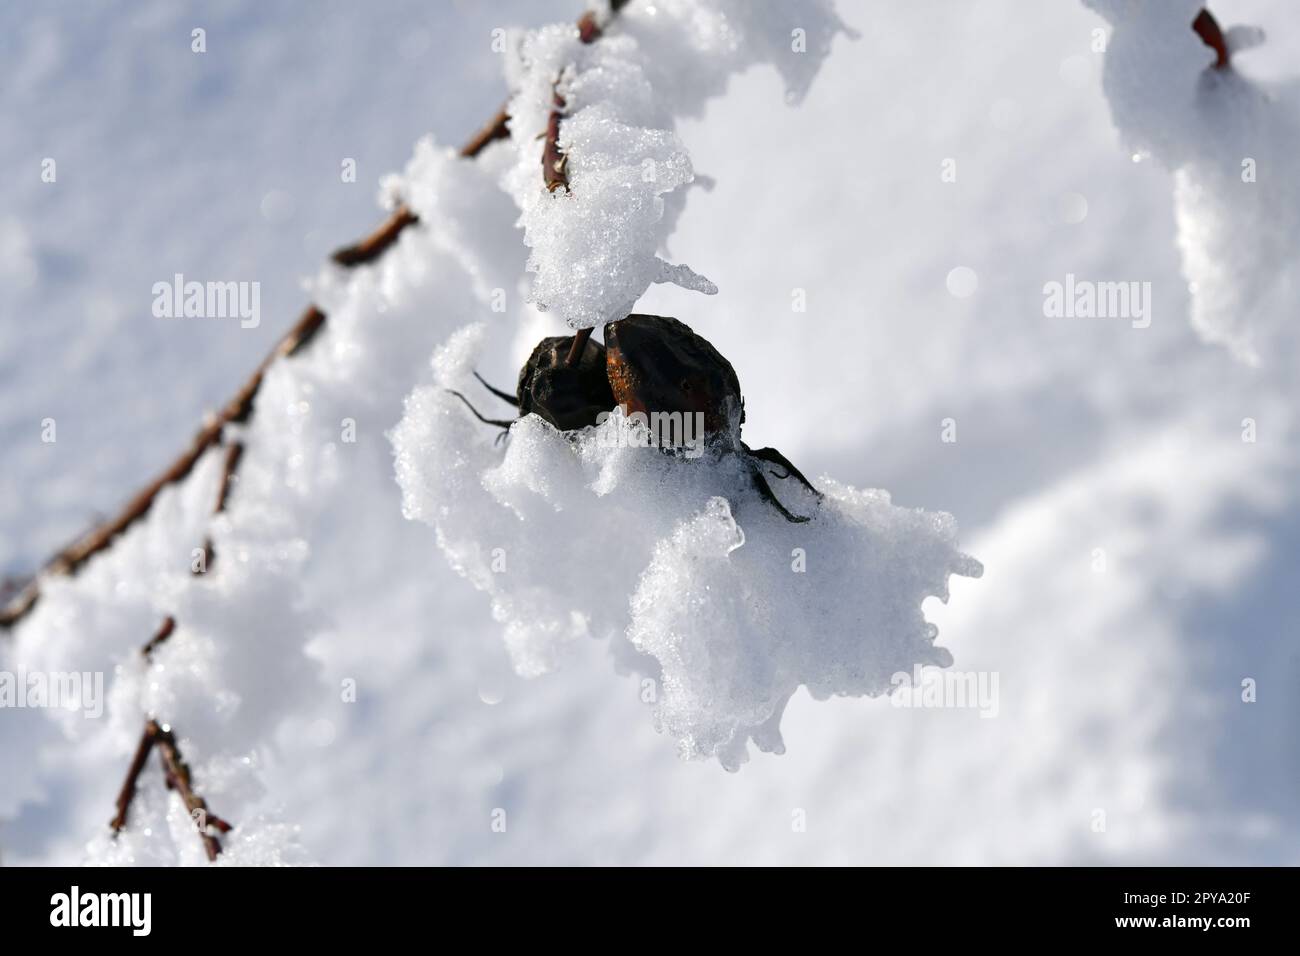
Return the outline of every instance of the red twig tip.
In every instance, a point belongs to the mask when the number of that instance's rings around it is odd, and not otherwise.
[[[1230,53],[1226,39],[1216,19],[1207,9],[1202,9],[1193,22],[1192,28],[1206,45],[1212,48],[1216,54],[1215,69],[1225,69],[1230,67]]]

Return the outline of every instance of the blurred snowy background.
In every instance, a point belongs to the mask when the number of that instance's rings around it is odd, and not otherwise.
[[[787,109],[782,79],[767,66],[746,72],[678,129],[709,189],[691,189],[669,248],[719,285],[716,299],[655,286],[640,309],[685,318],[733,361],[746,392],[749,444],[778,446],[808,474],[891,491],[897,504],[952,511],[985,577],[953,580],[951,606],[926,606],[958,668],[1000,675],[999,711],[897,709],[885,699],[792,700],[783,725],[788,753],[756,756],[736,775],[708,762],[683,763],[651,725],[635,678],[613,676],[603,641],[574,643],[560,672],[529,681],[516,678],[485,599],[448,568],[426,527],[404,520],[383,421],[364,419],[346,489],[298,523],[311,529],[275,578],[241,584],[275,593],[250,609],[199,600],[191,618],[246,628],[251,641],[216,670],[257,686],[262,638],[307,636],[315,672],[251,694],[239,720],[213,724],[258,767],[259,789],[208,776],[212,808],[254,833],[253,819],[297,825],[295,857],[327,863],[1296,863],[1300,824],[1295,580],[1300,544],[1293,361],[1250,367],[1197,336],[1177,242],[1173,175],[1150,157],[1135,161],[1113,127],[1093,32],[1106,22],[1079,2],[842,2],[835,8],[861,38],[839,37],[801,105]],[[574,20],[574,3],[249,3],[14,3],[0,11],[0,101],[8,134],[0,144],[0,573],[17,576],[120,503],[185,445],[206,410],[223,403],[308,300],[302,286],[332,248],[370,229],[379,177],[404,167],[419,136],[460,144],[507,94],[492,30]],[[9,863],[193,859],[186,834],[105,842],[106,825],[138,724],[102,736],[35,710],[0,710],[0,858]],[[157,622],[144,595],[139,608],[95,631],[95,615],[31,621],[0,639],[0,666],[112,668],[133,655]],[[154,319],[151,286],[175,274],[261,282],[261,325]],[[1152,323],[1044,317],[1042,287],[1067,276],[1151,282]],[[1300,21],[1282,0],[1219,0],[1218,20],[1264,26],[1268,43],[1236,61],[1247,78],[1280,83],[1300,52]],[[520,361],[518,343],[484,368],[504,382]],[[164,812],[160,785],[142,791],[138,820]],[[1254,190],[1294,179],[1299,169],[1263,168]],[[235,833],[230,859],[266,860]],[[445,332],[411,346],[418,370]],[[469,295],[449,329],[480,318]],[[207,53],[190,52],[193,27],[207,29]],[[357,159],[357,183],[339,181],[343,158]],[[40,181],[43,158],[57,159],[57,183]],[[58,421],[57,443],[39,440],[45,418]],[[339,701],[342,680],[356,681],[357,703]],[[509,231],[513,207],[501,200],[497,231]],[[805,290],[808,311],[791,313],[794,289]],[[202,468],[188,494],[208,501]],[[1242,442],[1244,418],[1257,422],[1257,441]],[[1242,702],[1245,678],[1257,681],[1258,700]],[[945,418],[956,422],[957,442],[941,442]],[[182,507],[159,505],[151,527]]]

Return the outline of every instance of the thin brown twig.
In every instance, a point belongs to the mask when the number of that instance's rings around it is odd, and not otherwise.
[[[141,652],[146,659],[150,658],[153,651],[170,637],[174,632],[176,624],[175,616],[167,615],[159,628],[147,643],[142,647]]]
[[[335,263],[349,268],[372,262],[381,256],[397,239],[405,228],[418,222],[418,216],[403,205],[399,205],[392,215],[377,229],[359,243],[341,248],[332,253],[331,258]]]
[[[508,124],[509,116],[506,106],[503,105],[493,117],[472,137],[460,148],[459,155],[463,158],[471,159],[476,158],[491,142],[510,137]]]
[[[562,187],[567,194],[570,190],[567,168],[568,156],[559,146],[560,127],[567,105],[558,88],[559,80],[552,87],[553,107],[548,117],[542,160],[544,185],[550,193]],[[602,28],[593,12],[589,11],[583,15],[578,24],[579,36],[582,43],[590,44],[602,35]],[[574,337],[564,363],[568,367],[576,366],[580,360],[592,332],[591,327],[578,330]],[[614,15],[626,4],[627,0],[611,3],[611,11]]]
[[[237,480],[237,471],[243,455],[244,447],[241,442],[232,442],[226,446],[227,452],[219,485],[216,504],[213,510],[214,515],[222,513],[225,509],[231,489]],[[199,567],[192,569],[194,575],[206,574],[210,569],[215,559],[215,548],[211,535],[204,538],[202,553],[202,560]]]
[[[149,720],[117,801],[118,811],[111,824],[116,834],[124,828],[130,804],[134,796],[138,779],[152,747],[158,746],[162,753],[166,786],[180,794],[191,817],[201,811],[195,822],[209,860],[214,860],[221,851],[220,843],[206,830],[210,825],[225,834],[233,828],[226,821],[209,812],[205,802],[193,792],[189,768],[184,762],[169,728]],[[242,442],[235,441],[228,445],[223,470],[213,514],[220,514],[225,510],[244,448]],[[155,635],[142,647],[142,655],[151,663],[152,652],[172,635],[177,627],[174,615],[167,615]],[[207,573],[215,556],[212,540],[209,536],[204,542],[204,560],[201,570],[195,570],[194,574]]]
[[[562,187],[566,193],[570,191],[567,171],[568,156],[559,147],[559,138],[560,126],[566,104],[564,99],[558,91],[558,80],[553,90],[552,109],[548,117],[542,159],[543,181],[548,193]]]
[[[577,331],[574,337],[564,363],[566,367],[575,367],[580,361],[593,330],[590,326]]]
[[[208,831],[209,826],[223,834],[232,831],[232,825],[209,810],[205,800],[194,791],[190,769],[184,760],[171,728],[148,719],[116,802],[117,811],[110,824],[115,836],[126,827],[130,808],[136,794],[139,780],[153,749],[158,747],[162,760],[165,785],[178,793],[195,825],[209,861],[214,861],[222,849],[219,840]]]
[[[317,307],[311,305],[268,355],[230,401],[200,429],[186,450],[158,476],[140,491],[110,520],[95,527],[54,556],[41,570],[44,575],[74,575],[92,557],[110,546],[114,540],[147,514],[162,489],[187,477],[203,454],[220,442],[227,424],[244,422],[250,417],[255,399],[267,369],[281,357],[296,355],[318,333],[327,318]],[[33,609],[39,596],[40,576],[33,579],[0,610],[0,629],[9,629]]]
[[[213,514],[222,513],[225,509],[232,486],[237,477],[236,473],[244,451],[244,445],[240,442],[232,442],[228,447],[217,499]]]
[[[559,146],[560,127],[567,105],[559,90],[559,79],[552,85],[552,109],[548,116],[542,160],[543,182],[548,191],[552,192],[562,187],[566,193],[570,190],[567,169],[568,156]],[[584,44],[591,44],[602,35],[603,29],[593,11],[587,11],[577,23],[580,41]],[[611,9],[615,14],[624,4],[612,4]]]
[[[347,268],[372,262],[381,256],[397,239],[404,229],[419,222],[419,216],[403,204],[398,206],[388,220],[360,242],[337,249],[331,256],[332,261]],[[491,142],[509,137],[509,113],[505,105],[460,148],[459,154],[462,158],[475,159]],[[580,41],[589,45],[602,35],[603,29],[594,13],[588,10],[577,22]],[[616,13],[628,0],[611,4],[611,10]],[[556,92],[555,97],[558,109],[564,109],[564,100]],[[563,171],[564,156],[560,154],[555,161],[560,163],[559,172]],[[548,189],[553,191],[560,183],[548,184]],[[555,121],[558,136],[558,116]],[[562,183],[567,187],[567,179]]]
[[[121,832],[126,826],[130,806],[134,798],[139,778],[156,741],[154,730],[155,725],[154,721],[148,721],[128,769],[126,777],[116,800],[116,814],[109,823],[115,834]]]
[[[234,827],[210,811],[204,799],[194,792],[191,773],[181,754],[173,734],[169,728],[151,721],[156,729],[157,735],[156,744],[160,750],[164,765],[165,781],[169,789],[175,789],[180,796],[198,832],[210,862],[215,860],[222,850],[219,840],[208,831],[209,826],[224,834],[230,832]]]
[[[509,112],[504,104],[489,121],[460,148],[459,155],[463,158],[476,158],[491,142],[509,137]],[[586,44],[592,43],[602,35],[603,29],[593,11],[586,11],[577,22],[580,40]],[[611,4],[611,13],[616,14],[625,6],[628,0],[614,0]]]

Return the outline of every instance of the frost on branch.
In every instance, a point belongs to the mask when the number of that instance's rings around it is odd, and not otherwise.
[[[174,790],[165,790],[157,752],[151,755],[120,834],[110,832],[111,796],[121,782],[148,718],[172,727],[199,794],[235,828],[223,837],[218,866],[306,861],[296,826],[267,789],[265,772],[285,739],[312,736],[318,723],[341,720],[338,684],[327,684],[307,647],[348,615],[376,512],[395,513],[397,505],[384,429],[399,418],[405,394],[422,373],[428,352],[468,313],[487,312],[486,297],[522,270],[517,233],[509,226],[513,206],[495,183],[500,171],[483,162],[469,163],[423,140],[402,176],[391,181],[423,219],[370,267],[346,271],[328,266],[312,284],[312,297],[328,314],[327,324],[309,348],[268,368],[249,421],[229,430],[246,448],[224,512],[212,515],[225,455],[219,447],[208,450],[185,481],[164,487],[149,512],[73,577],[51,577],[0,663],[34,672],[100,672],[105,675],[104,720],[56,709],[43,711],[76,746],[91,780],[84,806],[70,813],[69,838],[85,845],[84,860],[105,865],[206,863],[190,814]],[[216,560],[204,574],[192,574],[193,551],[206,539],[212,540]],[[10,785],[20,793],[39,794],[38,767]],[[169,615],[177,624],[164,640],[141,653]],[[58,754],[56,734],[47,733],[41,745]]]
[[[1260,31],[1239,26],[1220,32],[1213,20],[1201,20],[1203,30],[1226,48],[1230,63],[1217,67],[1220,57],[1191,26],[1203,9],[1200,0],[1174,0],[1158,3],[1128,3],[1117,0],[1084,0],[1114,25],[1105,58],[1103,82],[1112,117],[1127,147],[1138,156],[1150,156],[1175,172],[1175,216],[1183,270],[1190,291],[1192,325],[1206,341],[1226,346],[1241,362],[1285,362],[1295,346],[1292,315],[1297,288],[1294,252],[1300,244],[1300,184],[1282,174],[1300,150],[1300,84],[1263,84],[1251,81],[1234,68],[1238,54],[1263,40]]]
[[[272,810],[253,812],[266,796],[257,773],[269,732],[300,703],[315,683],[314,672],[301,650],[312,619],[298,605],[298,579],[304,550],[280,539],[284,515],[272,503],[241,500],[237,506],[247,526],[207,522],[225,456],[214,448],[201,461],[185,484],[163,490],[149,515],[75,578],[53,578],[13,647],[13,664],[33,673],[83,672],[104,674],[104,719],[88,720],[75,711],[51,711],[61,730],[86,751],[114,757],[101,774],[113,787],[119,782],[146,720],[159,716],[173,727],[202,794],[214,812],[231,819],[236,828],[221,844],[234,851],[222,863],[251,859],[294,861],[304,859],[294,831]],[[127,816],[127,828],[115,836],[107,828],[109,805],[97,806],[85,851],[87,863],[206,863],[199,826],[172,791],[164,789],[155,751]],[[210,535],[218,558],[209,573],[194,574],[195,544]],[[140,651],[167,615],[179,625],[146,656]]]
[[[670,265],[658,257],[673,223],[665,214],[665,198],[695,179],[689,156],[674,131],[674,116],[698,112],[706,97],[722,90],[730,74],[762,59],[774,63],[787,77],[793,99],[802,94],[841,24],[823,3],[777,5],[693,2],[627,6],[612,30],[595,43],[583,43],[573,26],[554,26],[526,33],[509,68],[511,86],[518,91],[509,104],[511,136],[517,150],[517,161],[506,177],[506,186],[519,205],[526,243],[532,250],[527,267],[535,276],[531,297],[540,309],[553,311],[573,328],[597,327],[628,314],[651,283],[666,282],[713,295],[715,285],[683,264]],[[542,160],[557,119],[561,169],[542,174]]]
[[[690,161],[639,65],[635,41],[611,35],[594,44],[581,44],[574,28],[554,26],[527,35],[520,53],[528,65],[521,73],[519,92],[511,102],[512,137],[520,147],[518,161],[507,182],[521,209],[526,243],[533,249],[528,268],[537,274],[531,296],[540,308],[556,311],[572,328],[598,326],[627,313],[652,282],[675,279],[664,272],[656,253],[662,242],[663,195],[693,180]],[[558,95],[565,104],[560,136],[569,188],[547,191],[541,171],[541,141]],[[716,289],[686,269],[688,286],[712,294]]]
[[[795,482],[770,473],[775,492],[793,512],[814,515],[807,524],[792,524],[760,498],[738,453],[714,447],[694,459],[649,447],[637,422],[617,416],[579,433],[562,433],[534,415],[514,423],[505,447],[445,389],[468,390],[485,329],[473,325],[457,333],[434,357],[435,385],[418,388],[407,400],[406,414],[392,435],[406,516],[431,524],[450,563],[490,597],[518,673],[537,676],[558,667],[565,643],[583,636],[609,637],[617,662],[656,679],[655,723],[677,740],[684,757],[716,756],[730,770],[744,762],[749,738],[763,751],[782,751],[779,724],[784,705],[801,684],[819,699],[833,695],[874,696],[890,690],[890,676],[918,664],[948,665],[952,660],[923,616],[920,603],[931,594],[946,600],[949,574],[979,575],[981,565],[956,550],[956,527],[950,516],[892,506],[886,492],[857,490],[824,480],[821,505]]]

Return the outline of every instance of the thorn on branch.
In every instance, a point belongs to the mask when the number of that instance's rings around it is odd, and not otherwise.
[[[225,510],[231,488],[237,477],[236,473],[243,455],[244,445],[240,442],[232,442],[228,447],[217,499],[213,514],[220,514]]]
[[[150,658],[153,650],[170,638],[176,628],[176,621],[173,615],[168,615],[164,619],[158,630],[148,642],[142,647],[141,652],[146,659]]]
[[[545,135],[545,144],[542,160],[544,183],[549,193],[563,187],[566,193],[570,190],[567,173],[567,155],[559,148],[559,127],[567,104],[559,92],[558,79],[553,88],[553,109],[549,115]],[[589,10],[578,20],[577,27],[580,41],[588,46],[603,35],[603,26],[598,20],[595,13]],[[611,15],[616,14],[626,4],[627,0],[611,3]]]
[[[545,144],[542,157],[543,179],[548,192],[552,192],[561,187],[569,193],[569,182],[567,174],[567,156],[559,148],[559,134],[561,121],[566,103],[556,88],[553,92],[553,108],[548,118],[545,136]]]
[[[194,822],[209,861],[214,861],[222,850],[219,840],[208,831],[210,827],[225,835],[233,829],[232,825],[209,810],[204,799],[194,792],[191,772],[183,758],[172,730],[150,718],[146,724],[116,802],[117,811],[110,824],[115,836],[126,827],[130,808],[136,793],[139,779],[154,748],[159,748],[162,761],[165,786],[180,795],[188,814]]]

